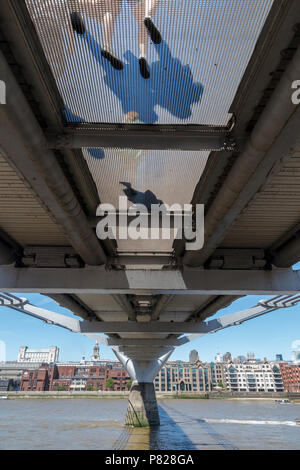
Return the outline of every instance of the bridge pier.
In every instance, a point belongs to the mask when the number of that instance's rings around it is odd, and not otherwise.
[[[145,383],[134,383],[132,386],[129,397],[129,402],[125,421],[125,425],[137,427],[152,427],[160,425],[159,413],[158,408],[155,391],[153,383],[143,382]]]
[[[173,347],[167,354],[159,358],[153,358],[153,360],[131,359],[113,348],[115,354],[126,369],[133,381],[129,397],[129,401],[125,421],[125,425],[137,427],[152,427],[160,425],[159,413],[158,408],[155,390],[153,382],[157,374],[171,355],[174,349]]]

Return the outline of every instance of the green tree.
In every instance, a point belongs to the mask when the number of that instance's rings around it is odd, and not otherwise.
[[[115,383],[113,379],[112,378],[108,378],[106,382],[106,388],[110,390],[113,390],[114,388]]]
[[[88,385],[86,388],[87,391],[95,391],[94,387],[92,385]]]
[[[129,380],[126,384],[127,389],[130,390],[132,386],[132,380]]]
[[[64,391],[67,391],[67,387],[65,386],[57,386],[56,389],[56,391],[62,391],[60,392]]]
[[[224,385],[222,381],[221,381],[219,382],[218,383],[218,387],[223,388],[224,388]]]

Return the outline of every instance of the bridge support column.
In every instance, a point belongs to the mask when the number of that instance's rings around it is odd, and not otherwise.
[[[133,383],[130,393],[129,398],[129,403],[128,407],[125,421],[125,425],[137,427],[148,427],[159,426],[160,424],[159,414],[154,385],[155,384],[145,382],[143,383]]]
[[[113,349],[117,357],[124,366],[131,377],[133,381],[129,397],[129,402],[125,421],[125,425],[137,427],[152,427],[160,425],[158,406],[153,382],[157,374],[167,360],[173,352],[173,347],[172,350],[160,358],[146,361],[131,359],[126,356],[115,349]]]

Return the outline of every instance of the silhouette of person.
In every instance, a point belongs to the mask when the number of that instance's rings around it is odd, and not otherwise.
[[[122,0],[68,0],[68,4],[70,12],[70,16],[73,29],[77,34],[82,35],[86,34],[86,26],[82,17],[81,12],[83,12],[89,17],[95,19],[100,23],[103,23],[104,40],[104,44],[101,50],[101,54],[105,59],[109,61],[113,68],[117,70],[122,70],[123,66],[122,62],[112,50],[112,43],[115,27],[115,23],[117,18],[120,13],[122,5]]]
[[[104,45],[101,51],[102,56],[109,61],[114,68],[118,70],[122,70],[123,66],[122,62],[112,50],[112,41],[114,33],[116,20],[121,10],[122,0],[68,0],[71,18],[72,26],[75,32],[80,35],[84,35],[86,31],[86,27],[80,12],[85,12],[89,17],[94,19],[103,24],[104,34]],[[160,0],[126,0],[130,6],[139,28],[138,37],[138,41],[140,52],[139,64],[142,77],[147,79],[151,76],[147,62],[148,36],[149,35],[154,44],[160,44],[162,39],[161,34],[151,18],[155,13]]]
[[[162,200],[157,199],[156,195],[151,191],[149,190],[144,191],[146,192],[141,192],[136,190],[132,188],[132,184],[128,182],[120,182],[121,185],[125,186],[125,189],[123,191],[126,196],[127,196],[128,200],[134,204],[142,204],[146,207],[149,212],[151,212],[151,206],[154,205],[162,205],[164,204]]]
[[[115,22],[121,10],[122,4],[122,0],[54,0],[27,0],[27,6],[33,19],[47,58],[51,66],[56,79],[62,76],[65,72],[68,56],[72,56],[74,52],[74,32],[80,35],[84,35],[86,31],[86,27],[81,12],[103,24],[104,40],[104,44],[101,53],[104,58],[108,60],[115,69],[122,70],[123,66],[122,61],[116,56],[112,50],[112,41],[114,33]],[[64,30],[66,30],[68,35],[68,45],[67,54],[65,53],[64,38]]]
[[[142,150],[126,148],[123,149],[119,148],[114,148],[110,153],[110,158],[113,158],[117,160],[118,175],[123,178],[130,179],[133,181],[135,181],[138,169],[142,158],[149,152],[146,150]],[[105,157],[105,153],[103,149],[99,148],[91,148],[87,150],[91,156],[95,159],[99,160],[103,160]],[[138,114],[135,112],[128,112],[124,117],[123,122],[132,124],[140,122]]]
[[[148,39],[149,35],[154,44],[160,45],[162,38],[160,32],[152,20],[152,16],[154,16],[158,6],[161,0],[127,0],[127,2],[130,6],[132,10],[134,16],[138,24],[138,43],[140,51],[139,64],[141,76],[145,79],[150,79],[150,71],[147,61]]]
[[[139,116],[139,120],[143,123],[152,124],[158,121],[158,116],[155,111],[155,107],[159,106],[167,110],[172,114],[182,120],[192,117],[192,105],[201,101],[204,90],[202,84],[194,82],[193,76],[189,65],[182,65],[179,59],[174,58],[166,42],[162,40],[161,45],[155,45],[159,58],[160,59],[151,65],[151,76],[149,80],[142,80],[137,72],[139,68],[139,61],[130,50],[123,55],[126,61],[122,74],[116,73],[112,69],[107,70],[103,62],[99,52],[100,48],[94,38],[87,32],[85,38],[92,53],[99,64],[104,67],[105,73],[104,78],[104,82],[113,92],[117,96],[121,103],[124,115],[130,112],[135,111]]]
[[[114,157],[118,159],[118,170],[119,174],[123,177],[129,177],[135,180],[136,176],[141,160],[148,152],[147,150],[129,149],[124,149],[114,148],[113,153]],[[77,123],[81,123],[85,122],[84,119],[76,115],[67,108],[64,111],[64,117],[67,122]],[[129,111],[124,117],[123,122],[127,124],[137,124],[142,122],[139,119],[139,115],[134,111]],[[87,151],[94,159],[99,160],[105,160],[105,151],[101,148],[88,148]]]

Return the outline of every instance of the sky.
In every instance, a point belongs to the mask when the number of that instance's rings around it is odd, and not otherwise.
[[[193,342],[176,349],[171,358],[173,360],[188,360],[189,353],[193,348],[198,351],[200,359],[204,361],[213,361],[218,352],[222,353],[231,352],[232,356],[245,355],[249,352],[254,352],[257,358],[264,359],[265,356],[270,360],[275,359],[275,354],[283,354],[284,359],[291,360],[292,343],[300,340],[300,304],[295,307],[276,311],[238,326],[226,329],[215,334],[207,335]],[[57,345],[60,349],[60,361],[80,361],[84,355],[88,360],[92,354],[94,341],[79,334],[72,333],[58,327],[45,324],[41,321],[4,307],[0,307],[0,341],[4,342],[6,347],[6,360],[16,360],[19,347],[23,345],[33,348],[46,348]],[[72,316],[70,312],[56,304],[53,300],[38,294],[16,294],[20,296],[25,297],[32,303],[43,308]],[[256,305],[259,300],[271,297],[255,296],[247,296],[236,301],[229,307],[219,311],[215,317],[240,311]],[[100,344],[100,353],[101,359],[116,359],[111,349]],[[300,263],[293,268],[300,269]]]

